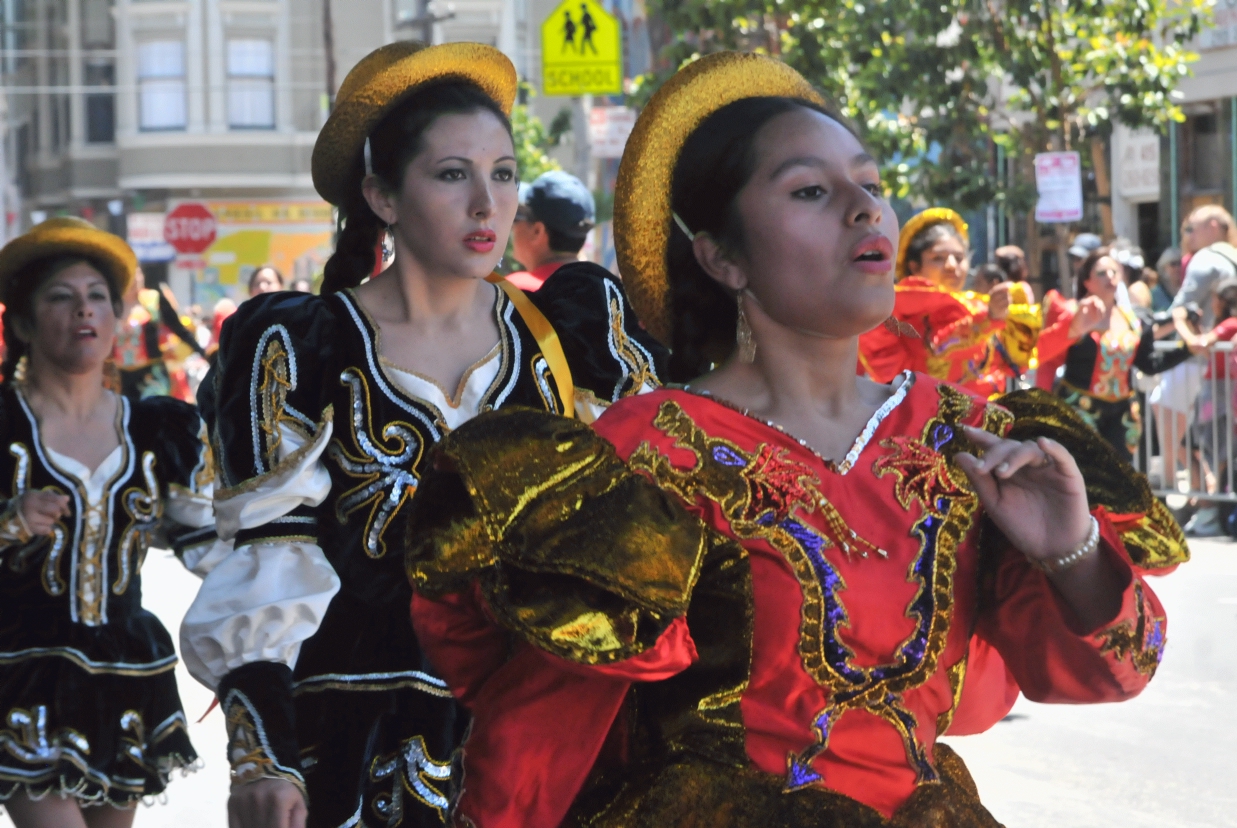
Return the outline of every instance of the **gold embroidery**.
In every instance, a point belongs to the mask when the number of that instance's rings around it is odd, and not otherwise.
[[[1137,619],[1133,621],[1124,621],[1097,634],[1101,641],[1100,652],[1106,654],[1111,653],[1117,661],[1128,660],[1139,674],[1149,677],[1153,676],[1161,660],[1166,641],[1165,634],[1166,618],[1153,616],[1147,613],[1141,582],[1136,582],[1134,587]]]
[[[47,705],[37,705],[31,710],[16,708],[9,711],[5,722],[7,728],[0,730],[0,746],[19,761],[29,764],[51,765],[63,761],[70,763],[83,771],[89,770],[86,758],[91,750],[88,739],[81,733],[70,728],[62,728],[49,733]]]
[[[995,403],[986,403],[981,428],[998,436],[1004,437],[1008,434],[1014,423],[1014,415],[1007,409]]]
[[[30,543],[33,537],[18,507],[19,500],[29,487],[30,462],[28,449],[20,443],[15,442],[10,445],[10,453],[15,459],[15,463],[10,496],[0,517],[0,540],[7,545],[25,546]],[[26,549],[15,554],[10,562],[10,568],[16,571],[23,571],[32,550]]]
[[[323,411],[321,419],[315,429],[312,441],[306,443],[288,455],[269,471],[244,480],[233,486],[218,490],[214,493],[214,500],[219,503],[254,491],[269,481],[299,466],[305,456],[316,449],[318,441],[324,433],[327,425],[333,422],[333,405],[328,405]]]
[[[285,411],[287,395],[292,386],[289,372],[288,355],[279,336],[271,336],[262,357],[262,379],[258,387],[260,418],[259,427],[266,436],[264,457],[266,469],[277,466],[279,458],[278,450],[282,441],[280,422],[286,420]]]
[[[968,664],[968,656],[964,654],[958,662],[946,669],[950,684],[952,701],[949,709],[938,716],[936,732],[938,736],[946,734],[952,722],[960,701]]]
[[[229,737],[228,750],[233,784],[244,784],[264,778],[280,778],[293,783],[306,796],[305,782],[298,772],[282,766],[276,761],[260,723],[260,719],[252,708],[247,697],[235,688],[228,693],[223,706],[226,718],[226,729]]]
[[[903,509],[909,510],[914,503],[919,502],[924,510],[942,520],[946,516],[937,505],[941,497],[966,496],[966,493],[942,455],[919,439],[902,436],[898,436],[881,441],[881,446],[892,451],[878,458],[872,467],[877,478],[891,473],[896,477],[894,489],[895,497]]]
[[[621,298],[612,290],[608,282],[606,286],[609,297],[609,343],[612,354],[623,366],[630,384],[624,392],[621,387],[615,389],[616,395],[629,396],[638,394],[645,385],[655,387],[660,384],[647,352],[637,344],[632,342],[626,333],[624,323],[624,312]]]
[[[42,575],[42,583],[46,593],[51,596],[56,597],[65,593],[66,585],[59,571],[60,560],[66,547],[67,531],[62,521],[57,521],[52,530],[51,537]],[[56,491],[54,486],[48,490]],[[34,549],[40,548],[37,544]]]
[[[84,511],[81,517],[82,535],[78,543],[77,576],[78,621],[88,626],[97,626],[103,623],[103,605],[106,588],[104,581],[104,559],[107,551],[105,542],[107,531],[105,515],[107,502],[106,497],[96,505],[90,505],[86,498],[81,497]]]
[[[1182,563],[1189,560],[1189,548],[1182,529],[1164,504],[1158,500],[1152,500],[1146,514],[1133,528],[1120,532],[1120,537],[1132,560],[1141,568],[1151,570],[1164,568]]]
[[[561,414],[561,408],[552,388],[554,380],[548,363],[542,354],[536,353],[530,361],[530,369],[540,396],[547,411],[554,414]]]
[[[817,488],[819,482],[810,469],[764,443],[748,454],[727,440],[706,435],[674,401],[663,402],[653,426],[675,440],[674,447],[690,451],[697,460],[690,471],[678,471],[666,457],[645,442],[628,458],[629,467],[650,475],[664,489],[691,503],[702,495],[720,506],[736,538],[765,540],[790,562],[803,591],[799,652],[806,671],[831,694],[830,704],[811,724],[817,740],[801,753],[788,756],[786,790],[796,790],[821,781],[811,764],[827,747],[830,728],[846,710],[865,709],[889,723],[901,734],[910,762],[924,782],[937,776],[916,736],[917,719],[902,703],[901,693],[923,684],[934,672],[947,640],[953,605],[953,581],[958,546],[971,527],[976,500],[960,471],[949,469],[939,451],[955,439],[956,425],[973,410],[972,398],[942,384],[938,414],[925,425],[922,438],[942,465],[923,480],[949,483],[944,489],[932,491],[913,533],[920,537],[920,548],[908,571],[908,580],[921,586],[906,613],[917,620],[917,630],[901,645],[892,664],[868,668],[853,665],[853,653],[839,637],[840,629],[850,626],[847,612],[839,597],[846,584],[822,553],[831,545],[843,551],[860,544],[876,548],[859,538]],[[819,508],[827,528],[823,535],[796,517],[796,512],[811,514]],[[916,486],[903,484],[903,497],[919,499]]]
[[[144,451],[142,457],[142,472],[147,487],[145,493],[139,487],[131,487],[122,494],[121,501],[130,521],[122,536],[117,549],[118,564],[120,571],[112,589],[114,595],[122,595],[128,588],[133,573],[141,569],[151,540],[163,512],[158,483],[154,473],[156,458],[152,451]]]
[[[359,370],[350,367],[342,372],[340,382],[350,387],[351,406],[350,419],[352,441],[357,453],[351,453],[337,436],[328,447],[328,454],[348,476],[358,479],[357,485],[341,494],[336,501],[336,516],[341,524],[346,524],[352,514],[369,506],[363,538],[364,551],[371,558],[381,558],[387,553],[384,534],[398,510],[415,492],[418,482],[414,471],[422,456],[423,446],[417,433],[410,424],[393,420],[383,427],[381,434],[382,445],[375,442],[371,416],[372,409],[367,381]]]
[[[417,735],[405,741],[397,753],[375,758],[371,764],[370,779],[375,782],[392,778],[392,793],[388,797],[384,792],[375,797],[372,803],[373,812],[389,826],[399,826],[403,823],[404,813],[403,797],[405,792],[423,804],[436,810],[445,824],[448,820],[449,798],[434,786],[451,778],[451,766],[449,762],[438,762],[430,756],[423,737]]]
[[[121,737],[119,751],[123,755],[127,757],[149,774],[158,776],[159,768],[146,759],[146,749],[147,745],[145,727],[141,714],[134,710],[128,710],[123,713],[120,720],[120,726],[123,733],[128,734]]]

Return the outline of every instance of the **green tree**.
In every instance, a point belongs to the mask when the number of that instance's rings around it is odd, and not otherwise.
[[[1050,149],[1080,149],[1088,139],[1107,133],[1114,122],[1157,129],[1185,118],[1173,99],[1176,87],[1197,57],[1187,46],[1209,19],[1214,0],[792,0],[654,0],[670,28],[681,36],[665,55],[673,65],[719,49],[736,48],[775,53],[820,87],[858,128],[885,165],[883,172],[888,194],[966,210],[1002,201],[1015,211],[1026,211],[1034,203],[1033,154]],[[1018,171],[1007,183],[994,176],[993,145],[1001,144]],[[638,87],[645,95],[657,78]]]
[[[516,104],[512,109],[511,121],[519,173],[522,181],[531,181],[546,171],[560,169],[560,165],[548,154],[549,149],[558,144],[561,132],[547,129],[543,122],[531,110],[527,102],[528,98],[535,94],[527,83],[521,83],[522,98],[525,102]]]

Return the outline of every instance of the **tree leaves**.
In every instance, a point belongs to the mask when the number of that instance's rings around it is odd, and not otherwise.
[[[1076,147],[1089,135],[1106,133],[1114,122],[1160,130],[1184,117],[1174,101],[1175,88],[1197,58],[1188,45],[1210,19],[1209,0],[761,0],[651,0],[680,38],[666,50],[674,67],[696,55],[728,48],[775,53],[817,85],[860,130],[876,155],[884,161],[883,178],[887,193],[968,210],[1000,199],[1013,206],[1030,200],[1024,183],[1007,192],[994,174],[992,145],[1000,143],[1010,157],[1027,159],[1038,151]],[[645,78],[639,88],[644,101],[662,78]]]

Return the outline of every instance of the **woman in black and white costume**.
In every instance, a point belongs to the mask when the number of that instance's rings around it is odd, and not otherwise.
[[[0,285],[7,352],[0,392],[0,527],[0,799],[19,827],[124,828],[132,823],[136,802],[164,791],[171,773],[195,763],[173,672],[177,659],[170,635],[153,615],[142,608],[140,570],[150,544],[211,537],[211,472],[204,427],[194,407],[165,396],[133,402],[105,388],[105,364],[111,355],[121,300],[138,265],[126,242],[79,219],[57,218],[44,222],[0,250]]]
[[[318,193],[340,208],[345,221],[319,296],[278,293],[251,299],[225,324],[208,413],[223,480],[215,501],[220,535],[236,547],[206,578],[181,630],[182,651],[192,674],[217,692],[226,716],[234,782],[228,810],[234,826],[442,825],[451,803],[451,757],[465,726],[443,681],[424,660],[409,621],[410,590],[402,566],[403,513],[438,439],[482,411],[516,404],[591,419],[611,401],[655,388],[665,351],[639,327],[618,281],[592,263],[568,264],[531,297],[491,275],[505,248],[518,203],[518,178],[509,121],[518,79],[509,61],[493,47],[461,43],[430,47],[398,42],[371,53],[349,73],[313,153],[313,176]],[[391,239],[394,263],[374,279],[376,246]]]

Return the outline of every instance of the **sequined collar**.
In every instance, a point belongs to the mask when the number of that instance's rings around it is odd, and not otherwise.
[[[768,427],[782,434],[813,454],[826,468],[840,475],[846,475],[853,467],[883,421],[906,397],[916,379],[913,371],[905,370],[894,381],[894,392],[873,414],[840,463],[824,457],[803,439],[798,438],[776,423],[753,414],[747,409],[734,404],[707,391],[694,389],[687,385],[680,386],[682,390],[707,399]]]
[[[387,398],[425,424],[433,441],[437,442],[448,429],[444,415],[434,403],[412,393],[388,374],[389,366],[402,371],[408,370],[381,356],[381,328],[357,297],[351,288],[334,295],[342,301],[363,341],[362,345],[371,375]],[[511,318],[515,308],[501,291],[495,290],[494,314],[499,333],[499,341],[496,346],[500,350],[501,364],[496,376],[482,397],[481,411],[499,407],[509,395],[520,376],[520,345],[518,333]],[[492,358],[492,352],[482,362]]]

